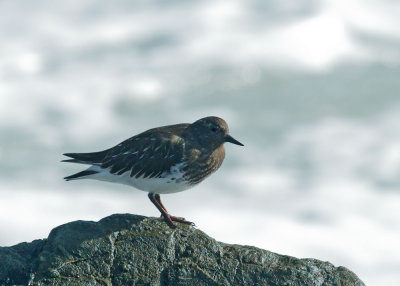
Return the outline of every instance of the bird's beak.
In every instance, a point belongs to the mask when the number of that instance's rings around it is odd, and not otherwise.
[[[228,134],[226,135],[225,136],[225,142],[229,142],[237,145],[244,146],[243,144],[238,141]]]

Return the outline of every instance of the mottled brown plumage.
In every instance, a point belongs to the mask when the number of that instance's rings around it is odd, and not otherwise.
[[[111,148],[103,151],[91,153],[69,153],[63,154],[71,158],[64,161],[93,165],[86,170],[65,178],[67,180],[89,178],[131,185],[139,189],[149,192],[149,197],[160,211],[170,226],[174,226],[172,221],[185,222],[184,220],[170,216],[161,202],[159,194],[176,192],[184,190],[199,183],[221,166],[225,156],[224,143],[229,142],[244,146],[228,134],[229,130],[227,124],[223,119],[213,116],[200,119],[191,124],[181,124],[165,126],[151,129],[134,136]]]

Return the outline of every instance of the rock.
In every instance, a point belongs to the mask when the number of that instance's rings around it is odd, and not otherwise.
[[[114,214],[97,222],[85,221],[76,221],[62,225],[52,230],[47,239],[0,248],[0,285],[171,285],[323,285],[365,285],[356,275],[344,267],[335,267],[330,263],[312,259],[298,259],[249,246],[233,245],[218,242],[201,231],[191,226],[181,225],[176,229],[171,229],[159,219],[127,214]]]

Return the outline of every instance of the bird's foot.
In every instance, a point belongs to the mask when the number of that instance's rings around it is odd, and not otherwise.
[[[170,216],[170,218],[173,222],[174,221],[185,224],[193,226],[195,226],[195,224],[193,222],[189,221],[188,222],[185,218],[181,217]]]
[[[170,228],[174,229],[178,227],[173,223],[171,218],[169,217],[171,216],[167,216],[161,215],[161,218],[163,218]]]
[[[186,224],[191,226],[195,226],[196,225],[192,222],[188,221],[184,218],[180,217],[177,217],[169,215],[167,217],[163,215],[161,215],[161,219],[162,217],[168,225],[172,228],[176,228],[177,226],[172,222],[174,221],[180,223]]]

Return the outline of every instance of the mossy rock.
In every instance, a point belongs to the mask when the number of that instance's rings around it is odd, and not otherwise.
[[[53,229],[47,239],[0,248],[0,285],[129,285],[271,285],[365,285],[356,275],[344,267],[335,267],[330,263],[312,259],[298,259],[249,246],[231,245],[219,242],[194,227],[180,224],[177,229],[171,229],[160,219],[127,214],[114,214],[97,222],[87,221],[77,221],[65,224]]]

